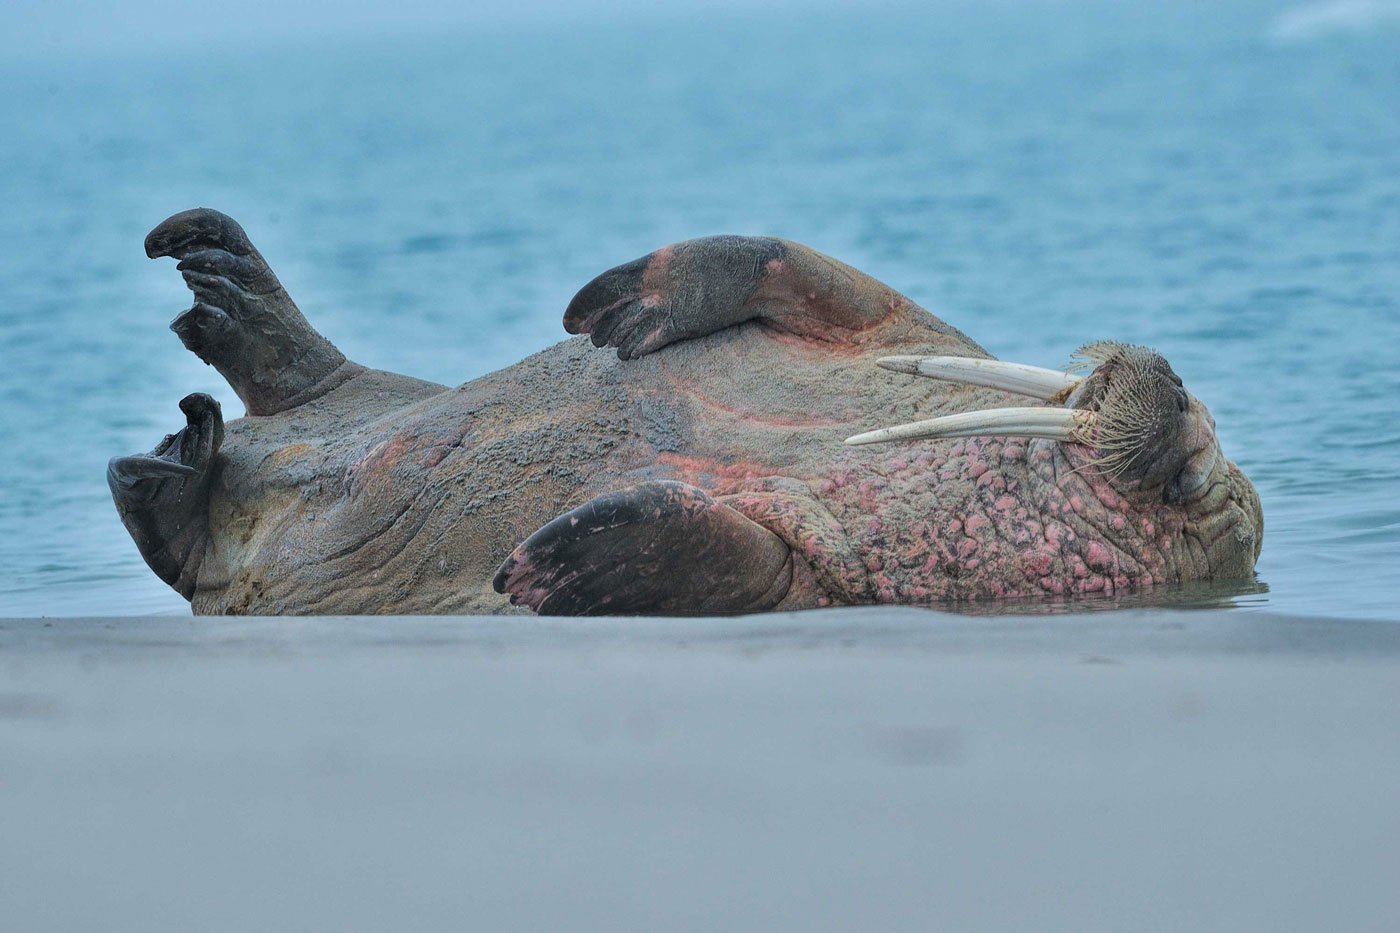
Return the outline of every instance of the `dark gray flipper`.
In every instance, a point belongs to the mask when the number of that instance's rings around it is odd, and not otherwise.
[[[108,464],[107,479],[121,519],[151,570],[188,600],[193,594],[207,541],[209,488],[212,463],[223,441],[224,427],[219,403],[207,394],[195,393],[184,398],[179,405],[188,420],[185,428],[167,437],[148,454],[114,458]]]
[[[590,333],[594,346],[615,346],[622,360],[638,358],[680,340],[701,337],[746,321],[759,320],[803,337],[831,341],[845,341],[894,316],[915,315],[938,331],[947,327],[894,290],[867,275],[801,244],[769,237],[711,236],[674,244],[603,273],[581,289],[566,310],[564,325],[569,334]]]
[[[199,208],[176,214],[159,224],[146,238],[145,247],[148,257],[172,256],[180,260],[178,268],[196,298],[193,307],[176,318],[170,327],[191,351],[221,372],[243,401],[250,415],[268,415],[291,408],[322,395],[360,371],[307,321],[240,226],[232,218],[211,209]]]
[[[525,605],[543,615],[663,614],[668,615],[723,614],[771,609],[785,597],[792,581],[792,559],[788,545],[776,535],[694,487],[675,482],[653,482],[595,498],[545,524],[514,550],[497,572],[493,584],[497,592],[510,594],[512,604]]]

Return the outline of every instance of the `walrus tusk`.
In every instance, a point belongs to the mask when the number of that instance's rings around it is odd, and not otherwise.
[[[907,356],[891,356],[877,360],[877,366],[905,374],[926,376],[946,381],[994,388],[1043,400],[1059,399],[1081,381],[1080,377],[1056,370],[997,360],[947,356],[929,357]]]
[[[982,436],[1019,436],[1088,443],[1095,418],[1092,412],[1078,409],[1014,407],[959,413],[867,432],[847,438],[844,443],[852,446],[903,440]]]

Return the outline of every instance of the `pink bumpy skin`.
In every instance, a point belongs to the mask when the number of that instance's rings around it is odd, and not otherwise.
[[[873,600],[892,604],[943,599],[986,599],[1121,593],[1184,580],[1247,577],[1257,555],[1262,518],[1251,489],[1233,464],[1222,462],[1205,495],[1187,504],[1169,504],[1118,486],[1089,463],[1090,452],[1047,440],[968,438],[944,452],[933,447],[840,473],[820,485],[821,498],[848,503],[848,529],[865,555]],[[910,501],[929,501],[917,491],[937,488],[958,495],[938,499],[922,514],[876,507],[907,492]]]
[[[1146,348],[1107,343],[1085,347],[1084,355],[1099,364],[1069,392],[1064,406],[1092,418],[1088,442],[1049,438],[972,437],[954,442],[916,441],[831,477],[821,487],[824,495],[845,503],[869,569],[876,600],[884,602],[1120,593],[1189,580],[1249,578],[1262,542],[1263,516],[1256,492],[1241,472],[1221,455],[1209,411],[1188,392],[1163,358]],[[891,516],[890,501],[926,504],[922,512]]]

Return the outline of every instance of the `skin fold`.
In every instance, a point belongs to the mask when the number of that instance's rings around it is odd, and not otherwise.
[[[233,384],[249,414],[226,424],[207,395],[185,399],[187,426],[148,454],[113,459],[108,476],[119,512],[149,565],[204,614],[598,612],[713,613],[883,602],[916,603],[1135,591],[1186,580],[1250,578],[1262,537],[1262,512],[1251,484],[1219,451],[1210,416],[1159,356],[1142,348],[1102,343],[1085,348],[1092,369],[1064,398],[1046,400],[880,368],[875,361],[896,355],[988,358],[973,341],[878,281],[798,244],[769,238],[716,237],[676,244],[604,273],[581,290],[566,312],[565,328],[579,335],[456,389],[358,366],[312,329],[236,222],[200,208],[165,220],[146,241],[150,256],[175,256],[197,300],[171,328]],[[1068,408],[1094,419],[1087,442],[982,435],[850,447],[846,437],[899,423],[1011,405]]]

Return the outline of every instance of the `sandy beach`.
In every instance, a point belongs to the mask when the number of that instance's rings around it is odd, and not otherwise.
[[[730,619],[561,621],[522,619],[197,619],[179,618],[0,620],[0,926],[7,931],[716,929],[1389,930],[1400,927],[1400,626],[1239,613],[1118,612],[1076,617],[972,619],[913,610],[872,609]]]

